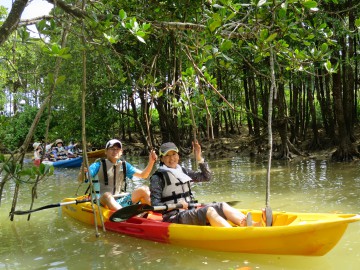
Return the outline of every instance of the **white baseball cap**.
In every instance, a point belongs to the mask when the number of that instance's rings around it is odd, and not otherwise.
[[[120,148],[122,148],[122,144],[119,140],[115,139],[113,139],[109,140],[106,144],[106,147],[105,148],[107,149],[114,146],[114,145],[118,144]]]

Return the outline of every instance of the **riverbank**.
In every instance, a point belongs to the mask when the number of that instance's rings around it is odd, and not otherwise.
[[[213,140],[203,139],[199,139],[202,149],[203,156],[208,159],[230,158],[237,156],[245,156],[258,157],[262,159],[267,159],[269,150],[267,144],[268,138],[264,136],[263,138],[257,140],[262,142],[260,145],[256,144],[254,137],[248,135],[248,131],[244,128],[243,128],[240,135],[235,135],[225,136]],[[296,146],[298,151],[291,152],[291,159],[302,159],[306,158],[327,159],[331,159],[331,155],[335,152],[336,146],[332,145],[331,143],[321,131],[319,131],[321,143],[321,150],[310,150],[311,140],[311,134],[309,134],[308,139],[301,142],[298,141]],[[144,151],[144,146],[140,139],[133,134],[132,141],[122,140],[125,156],[142,156],[147,155]],[[280,139],[278,135],[274,133],[273,138],[273,156],[275,156],[279,150],[280,143]],[[191,156],[191,145],[184,147],[180,147],[180,153],[182,157]],[[360,138],[360,128],[356,127],[354,133],[356,138]],[[28,153],[32,155],[33,151],[31,144],[28,149]],[[91,150],[101,149],[104,146],[100,146]],[[359,145],[359,140],[353,144]],[[158,150],[158,145],[154,148]]]
[[[256,145],[253,137],[246,135],[247,133],[243,132],[242,135],[233,135],[212,140],[199,140],[202,148],[202,153],[204,157],[210,159],[229,158],[241,155],[244,156],[259,157],[263,159],[267,159],[269,149],[267,143],[267,138],[264,138],[262,145]],[[301,143],[298,150],[298,153],[292,153],[292,159],[314,158],[319,159],[330,159],[332,154],[337,148],[327,143],[323,145],[324,149],[313,151],[307,151],[308,145],[310,144],[310,140]],[[138,142],[133,142],[123,141],[124,155],[133,155],[135,156],[142,155],[144,147],[142,143]],[[183,156],[190,156],[192,153],[191,144],[187,147],[180,147],[180,154]],[[280,138],[274,136],[273,143],[274,147],[273,151],[273,155],[277,154],[278,147],[280,144]]]

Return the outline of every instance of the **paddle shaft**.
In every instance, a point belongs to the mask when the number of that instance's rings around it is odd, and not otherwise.
[[[179,209],[183,208],[183,205],[180,203],[176,204],[169,204],[158,206],[151,206],[149,205],[146,207],[151,208],[153,208],[149,210],[145,210],[144,212],[149,211],[157,211],[168,210]],[[211,203],[188,203],[188,208],[193,208],[203,206],[210,204]],[[230,205],[234,205],[240,202],[241,201],[232,201],[228,202],[225,202]]]
[[[126,220],[132,217],[146,212],[153,211],[162,211],[167,210],[180,209],[184,206],[180,203],[177,204],[169,204],[157,206],[153,206],[146,204],[136,204],[125,207],[122,208],[118,210],[111,215],[110,220],[116,222],[121,222]],[[187,208],[192,208],[202,206],[209,205],[209,203],[206,204],[202,203],[189,203]],[[233,205],[239,203],[239,201],[232,201],[230,202],[226,202],[230,205]]]
[[[169,204],[158,206],[153,206],[146,204],[136,204],[124,207],[120,209],[115,212],[110,216],[110,220],[114,222],[121,222],[126,220],[134,216],[151,211],[159,211],[168,210],[179,209],[183,208],[183,204],[179,203],[177,204]],[[192,207],[201,206],[201,204],[189,204],[189,208]]]
[[[34,209],[30,210],[22,211],[21,210],[15,211],[12,213],[15,215],[23,215],[28,214],[42,210],[47,209],[59,207],[66,205],[77,204],[81,203],[90,202],[91,200],[91,198],[85,198],[87,199],[69,201],[67,202],[63,202],[59,203],[51,204]],[[114,198],[115,198],[123,197],[130,193],[123,193],[115,195],[114,194]]]
[[[168,204],[160,206],[151,206],[152,209],[149,211],[157,211],[168,210],[179,209],[183,208],[183,204],[179,203],[177,204]],[[197,203],[189,203],[188,206],[190,208],[202,206],[205,204]],[[148,211],[150,210],[145,210]]]

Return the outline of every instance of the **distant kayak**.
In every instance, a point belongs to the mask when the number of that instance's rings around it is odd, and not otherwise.
[[[105,149],[98,149],[100,150],[96,150],[88,152],[87,153],[88,158],[97,158],[106,157],[105,153]]]
[[[80,157],[72,158],[65,159],[56,161],[47,161],[45,160],[41,162],[46,165],[51,165],[58,168],[73,168],[80,167],[82,163],[83,159],[81,156]]]

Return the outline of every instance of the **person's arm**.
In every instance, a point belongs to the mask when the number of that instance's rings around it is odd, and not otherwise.
[[[194,182],[203,182],[210,181],[211,179],[211,172],[210,170],[207,162],[203,161],[204,162],[200,163],[199,164],[200,171],[195,171],[185,168],[184,167],[185,172],[193,181]]]
[[[201,148],[200,144],[196,141],[197,142],[193,142],[193,147],[195,158],[199,165],[200,171],[195,172],[195,171],[188,169],[184,169],[186,173],[186,174],[190,176],[194,182],[199,182],[210,181],[211,179],[211,172],[209,167],[207,163],[202,156],[201,152]]]
[[[154,165],[157,159],[156,151],[152,150],[149,155],[149,160],[147,165],[144,170],[140,171],[136,171],[133,176],[144,179],[148,178],[148,177],[152,171]]]
[[[164,186],[164,184],[159,176],[155,174],[153,174],[150,179],[150,193],[151,205],[154,206],[164,205],[163,201],[162,203],[161,201],[162,197],[162,193]]]
[[[196,142],[192,142],[193,149],[196,160],[199,163],[203,163],[204,161],[204,159],[202,157],[201,147],[199,143],[197,142],[199,141],[194,141]]]
[[[80,169],[80,171],[78,175],[78,181],[83,183],[84,179],[86,184],[89,180],[87,177],[88,176],[87,172],[87,168],[82,165]],[[94,163],[89,166],[90,171],[90,175],[93,179],[95,177],[99,170],[101,163],[101,161],[95,161]],[[84,174],[83,172],[84,170]]]

